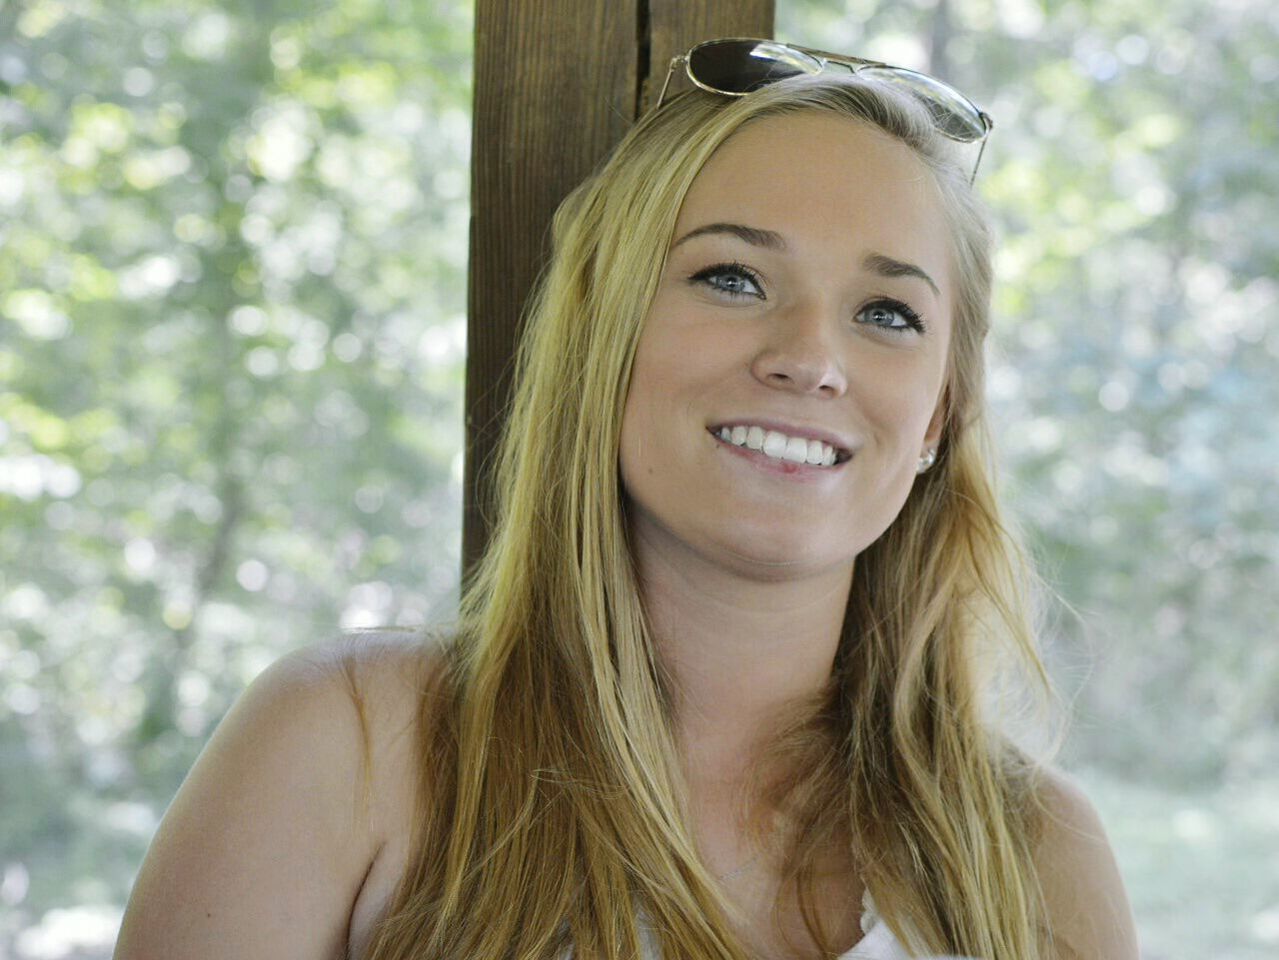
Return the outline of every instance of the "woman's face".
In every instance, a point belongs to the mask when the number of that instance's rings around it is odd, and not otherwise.
[[[743,128],[720,148],[697,177],[681,209],[660,285],[639,341],[622,425],[620,467],[639,547],[677,548],[757,577],[779,579],[846,566],[896,518],[915,480],[918,458],[939,439],[943,385],[952,324],[947,224],[931,175],[908,147],[867,125],[820,112],[762,119]]]

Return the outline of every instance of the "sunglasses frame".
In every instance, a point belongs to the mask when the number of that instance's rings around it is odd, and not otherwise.
[[[671,59],[666,77],[653,111],[658,110],[663,104],[676,68],[682,64],[690,81],[700,89],[723,96],[740,97],[754,91],[728,91],[706,84],[695,75],[692,68],[692,57],[700,48],[727,43],[746,43],[769,44],[810,57],[819,63],[818,74],[832,64],[848,68],[854,75],[867,68],[880,68],[925,78],[952,92],[961,102],[969,107],[984,129],[982,135],[967,140],[953,135],[938,125],[938,132],[957,143],[980,143],[978,155],[969,179],[970,187],[974,182],[989,136],[994,124],[993,119],[970,99],[948,83],[921,72],[878,61],[832,53],[775,40],[735,37],[714,39],[700,42],[683,54],[677,55]]]

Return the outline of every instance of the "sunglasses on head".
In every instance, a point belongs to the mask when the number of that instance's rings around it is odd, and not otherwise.
[[[707,40],[694,46],[686,53],[673,58],[654,110],[661,108],[676,68],[682,63],[690,80],[700,89],[727,96],[743,96],[767,84],[798,75],[815,75],[828,70],[836,70],[874,79],[907,90],[928,109],[939,132],[952,140],[963,143],[980,142],[980,148],[969,182],[974,181],[993,120],[970,100],[951,86],[927,74],[875,61],[824,52],[771,40],[739,38]]]

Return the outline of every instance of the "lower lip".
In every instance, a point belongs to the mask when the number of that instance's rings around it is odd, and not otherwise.
[[[708,431],[709,435],[723,448],[732,454],[750,463],[760,470],[797,481],[812,482],[835,475],[844,464],[839,462],[831,466],[821,466],[801,463],[769,457],[761,452],[733,444]]]

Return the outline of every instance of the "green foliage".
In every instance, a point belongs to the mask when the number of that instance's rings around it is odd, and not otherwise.
[[[1080,771],[1093,799],[1106,814],[1107,824],[1140,926],[1144,958],[1209,958],[1213,960],[1268,960],[1274,956],[1274,944],[1279,931],[1279,911],[1276,907],[1275,852],[1279,847],[1279,784],[1271,777],[1260,777],[1244,784],[1191,786],[1177,792],[1094,768]]]
[[[154,825],[216,721],[252,676],[284,650],[334,635],[341,626],[448,619],[455,608],[459,552],[470,75],[470,10],[412,4],[124,3],[41,1],[0,7],[0,517],[0,955],[18,929],[73,903],[121,904]]]
[[[86,957],[106,955],[85,930],[110,930],[154,825],[217,719],[250,678],[281,651],[333,635],[340,625],[448,620],[455,605],[458,568],[470,90],[470,10],[467,4],[338,0],[323,3],[79,0],[0,0],[0,956],[52,955],[81,935]],[[1011,498],[1050,580],[1079,615],[1052,619],[1047,653],[1079,716],[1065,759],[1079,767],[1113,829],[1151,956],[1260,958],[1279,942],[1272,771],[1279,760],[1279,647],[1275,643],[1279,499],[1270,415],[1279,407],[1279,223],[1272,214],[1279,189],[1279,19],[1265,0],[1108,3],[1025,0],[791,0],[778,6],[778,37],[932,70],[972,95],[997,121],[978,181],[1002,228],[991,387]]]

